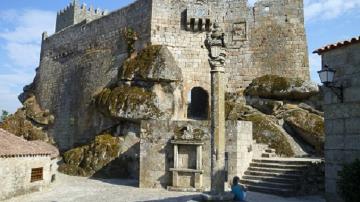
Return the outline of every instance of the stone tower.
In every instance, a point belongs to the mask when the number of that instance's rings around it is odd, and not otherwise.
[[[91,6],[88,10],[85,4],[80,5],[78,1],[79,0],[73,0],[73,2],[69,4],[66,8],[62,10],[57,13],[56,28],[56,32],[57,32],[63,29],[72,25],[74,25],[84,21],[88,22],[101,17],[107,14],[107,12],[105,11],[100,11],[100,9],[95,9]]]

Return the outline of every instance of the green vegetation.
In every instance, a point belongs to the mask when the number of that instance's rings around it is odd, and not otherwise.
[[[340,195],[341,195],[345,202],[351,202],[360,201],[360,185],[359,187],[360,181],[360,160],[357,158],[354,162],[346,165],[345,164],[343,168],[339,173],[339,178],[337,182]]]
[[[4,110],[2,110],[2,113],[0,117],[0,122],[4,121],[9,115],[9,112],[8,112]]]
[[[324,120],[321,116],[314,114],[302,109],[293,109],[295,110],[290,110],[286,112],[285,111],[284,117],[283,117],[286,123],[287,124],[297,132],[301,137],[303,139],[310,144],[314,146],[317,152],[317,153],[322,154],[323,152],[324,143],[325,139],[324,124]]]
[[[269,96],[273,95],[276,93],[274,92],[284,91],[288,90],[291,86],[297,87],[301,87],[301,85],[305,82],[300,79],[292,79],[275,75],[267,75],[254,79],[250,85],[251,86],[244,91],[248,95],[254,95],[269,94]],[[256,88],[252,88],[255,87],[256,85]]]
[[[121,147],[121,142],[119,137],[114,137],[109,134],[102,134],[96,137],[90,144],[75,148],[68,151],[63,154],[64,164],[60,165],[59,170],[61,172],[69,175],[80,176],[90,176],[94,175],[98,171],[99,171],[120,155]]]
[[[156,94],[150,92],[143,88],[135,86],[121,86],[113,89],[106,88],[95,97],[95,101],[97,106],[100,110],[108,115],[115,117],[118,117],[120,111],[124,113],[129,112],[137,112],[142,108],[146,110],[152,117],[157,117],[161,116],[160,110],[154,105],[153,100]]]
[[[155,59],[159,54],[161,47],[160,45],[153,45],[147,47],[140,52],[136,57],[137,58],[131,58],[125,61],[120,71],[120,77],[127,78],[127,79],[134,78],[134,77],[138,79],[146,79],[148,74],[149,74],[152,67],[152,65],[155,60]]]
[[[25,109],[19,109],[18,111],[11,115],[7,116],[5,120],[0,124],[0,128],[1,128],[17,136],[22,137],[27,140],[31,141],[36,140],[41,140],[50,143],[54,143],[54,141],[50,138],[48,136],[40,127],[35,127],[37,126],[33,125],[31,121],[27,120],[26,112]]]
[[[290,78],[282,77],[274,75],[267,75],[254,79],[247,89],[245,90],[245,94],[251,96],[257,96],[263,98],[283,100],[303,100],[308,98],[318,93],[316,87],[311,86],[306,86],[304,81],[298,78]]]
[[[135,51],[135,46],[134,46],[136,41],[138,40],[138,34],[131,28],[128,27],[123,30],[122,29],[122,34],[125,39],[125,40],[127,43],[128,51],[128,55],[131,56]]]
[[[253,122],[253,132],[254,136],[253,138],[259,143],[267,144],[271,148],[275,149],[276,150],[276,154],[283,156],[289,157],[294,156],[294,152],[290,144],[283,133],[271,119],[265,115],[259,114],[250,114],[252,115],[247,115],[244,119],[245,121],[249,121]]]

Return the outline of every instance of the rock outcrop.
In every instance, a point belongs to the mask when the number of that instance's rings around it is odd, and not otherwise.
[[[324,140],[324,121],[322,112],[314,106],[307,104],[307,99],[311,98],[311,103],[319,103],[314,100],[319,91],[316,85],[305,82],[299,79],[290,79],[277,76],[268,75],[253,80],[249,87],[244,92],[244,99],[241,99],[241,93],[237,93],[233,95],[228,94],[226,102],[226,117],[230,120],[238,120],[253,121],[254,139],[259,143],[267,144],[271,148],[275,149],[277,155],[282,156],[297,156],[322,155]]]
[[[315,84],[308,81],[304,81],[300,79],[287,78],[274,75],[267,75],[254,79],[253,81],[247,89],[246,88],[245,94],[251,96],[257,96],[261,98],[273,99],[284,100],[305,100],[318,93],[319,93],[319,87]]]
[[[136,158],[135,154],[129,155],[130,154],[124,155],[133,147],[139,142],[139,138],[135,136],[116,137],[105,133],[98,136],[96,136],[94,140],[88,144],[83,146],[77,147],[66,152],[63,155],[64,164],[60,165],[59,171],[69,175],[80,176],[87,176],[87,177],[95,175],[103,177],[110,176],[114,177],[114,175],[108,172],[111,172],[111,167],[117,162],[122,164],[117,166],[121,168],[117,170],[115,175],[125,177],[130,176],[127,167],[129,162],[137,160],[132,158]],[[134,150],[133,152],[139,152]]]
[[[177,67],[175,60],[168,49],[162,46],[149,46],[138,53],[134,53],[131,57],[127,59],[119,69],[117,82],[110,85],[94,96],[93,103],[96,109],[107,118],[115,120],[122,120],[121,127],[125,129],[130,122],[136,125],[142,120],[154,119],[158,120],[175,118],[183,105],[181,93],[182,85],[182,78],[181,69]],[[64,164],[60,166],[60,171],[70,175],[91,176],[103,176],[138,177],[138,156],[139,150],[138,146],[139,138],[133,133],[129,133],[120,137],[109,134],[98,135],[93,141],[83,146],[72,149],[64,153]]]
[[[286,111],[281,115],[284,120],[286,125],[289,132],[294,134],[298,136],[314,147],[318,153],[322,153],[324,148],[325,137],[324,132],[324,118],[318,115],[302,109],[298,108],[299,109],[295,109]]]
[[[95,96],[95,104],[97,108],[107,116],[118,118],[134,120],[159,119],[170,119],[177,114],[178,109],[183,105],[181,94],[182,81],[181,70],[177,66],[175,61],[168,49],[162,46],[149,46],[136,55],[136,57],[127,59],[119,70],[118,81],[116,85],[102,90],[99,94]]]
[[[253,124],[253,138],[259,143],[267,144],[271,148],[275,149],[276,153],[277,154],[281,156],[287,157],[291,157],[294,156],[294,152],[290,144],[286,138],[286,135],[284,131],[268,116],[261,114],[251,114],[253,115],[249,115],[244,118],[245,121],[251,121]]]
[[[51,115],[48,110],[42,110],[38,104],[34,95],[30,95],[24,102],[23,107],[19,109],[13,114],[7,117],[0,125],[0,127],[9,132],[25,139],[29,141],[40,140],[54,145],[54,140],[48,135],[45,129],[54,122],[54,116]]]

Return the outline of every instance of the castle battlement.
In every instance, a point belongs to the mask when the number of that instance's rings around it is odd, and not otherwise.
[[[104,10],[99,9],[99,8],[95,9],[91,5],[88,9],[86,4],[84,3],[80,5],[79,1],[77,0],[73,0],[67,7],[61,10],[57,13],[56,29],[56,33],[57,32],[63,29],[72,25],[77,24],[85,20],[88,22],[96,19],[106,15],[108,14],[108,12]]]

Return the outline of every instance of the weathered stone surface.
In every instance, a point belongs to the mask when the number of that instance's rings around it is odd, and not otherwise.
[[[276,154],[289,157],[294,155],[294,152],[290,144],[286,138],[286,135],[282,129],[275,123],[271,117],[257,113],[253,113],[255,114],[251,114],[244,117],[243,120],[253,122],[253,136],[255,140],[259,143],[267,144],[271,148],[275,149],[276,150]]]
[[[103,89],[95,98],[95,104],[97,108],[107,116],[118,118],[122,118],[134,120],[161,119],[168,119],[177,115],[178,111],[182,106],[182,98],[180,93],[182,76],[181,71],[177,66],[175,61],[172,55],[166,47],[154,45],[155,46],[149,46],[141,51],[136,57],[127,59],[119,70],[119,79],[117,86]]]
[[[123,66],[119,71],[119,80],[127,80],[148,81],[163,82],[182,81],[181,69],[176,65],[176,62],[171,53],[165,46],[153,45],[154,46],[149,46],[142,50],[138,54],[135,58],[130,58],[124,62]]]
[[[155,120],[142,121],[141,125],[140,162],[140,188],[164,188],[172,185],[172,176],[169,169],[174,167],[174,148],[173,144],[169,144],[170,141],[179,137],[179,129],[191,128],[197,138],[195,142],[202,141],[202,162],[201,166],[203,171],[202,188],[206,191],[210,191],[211,178],[211,160],[210,121],[177,121],[165,120],[161,121]],[[226,121],[226,152],[228,152],[229,163],[228,172],[230,181],[234,175],[243,175],[251,161],[253,153],[250,148],[253,143],[252,137],[251,122]],[[187,168],[183,166],[194,165],[197,153],[195,147],[189,150],[189,145],[179,145],[178,160],[178,164],[180,168]],[[191,185],[190,179],[194,177],[194,173],[180,173],[179,178],[179,184],[183,184]]]
[[[268,99],[255,98],[249,97],[246,100],[248,105],[250,105],[255,108],[264,113],[269,115],[273,114],[284,104],[283,101],[280,101]]]
[[[184,1],[140,0],[93,21],[92,14],[76,12],[78,8],[67,9],[58,16],[59,25],[56,34],[49,36],[43,35],[40,63],[34,83],[30,88],[37,97],[41,107],[50,111],[57,119],[49,129],[61,149],[66,150],[78,144],[82,144],[114,123],[114,117],[101,117],[92,104],[93,97],[105,88],[111,88],[120,80],[120,86],[127,82],[134,86],[142,87],[154,92],[151,82],[166,81],[179,81],[179,74],[184,82],[181,86],[161,86],[165,91],[159,90],[157,97],[160,110],[174,115],[163,118],[182,119],[186,118],[186,97],[193,87],[201,87],[210,93],[208,52],[204,45],[206,33],[215,20],[224,28],[225,38],[228,43],[228,61],[225,65],[226,72],[224,76],[227,83],[227,91],[234,92],[246,88],[252,79],[267,74],[275,74],[287,77],[297,76],[305,80],[309,79],[309,75],[305,31],[303,21],[303,5],[300,0],[288,5],[285,0],[263,0],[254,5],[254,9],[250,8],[245,1],[209,1],[205,4],[199,4],[195,1]],[[193,26],[189,26],[192,18],[196,20]],[[133,51],[138,53],[138,58],[134,59]],[[150,47],[153,51],[140,51]],[[169,92],[173,92],[175,98],[171,98]],[[270,11],[265,11],[265,7],[271,7]],[[158,44],[165,48],[155,48]],[[143,66],[144,63],[152,63],[148,66]],[[131,31],[124,35],[124,30]],[[125,115],[130,118],[141,118]],[[209,12],[194,12],[205,10]],[[228,8],[232,9],[229,15]]]
[[[308,81],[304,81],[300,79],[294,79],[282,77],[274,75],[267,75],[254,79],[245,92],[246,95],[257,96],[263,98],[285,100],[302,100],[306,99],[319,92],[319,89],[317,85]]]
[[[54,142],[52,138],[48,136],[48,134],[44,131],[42,126],[36,125],[33,124],[29,119],[28,121],[26,108],[20,108],[13,114],[7,117],[0,125],[0,127],[4,129],[17,136],[22,137],[27,140],[31,141],[36,140],[40,140],[53,144]]]
[[[266,115],[255,109],[250,106],[240,103],[226,102],[226,116],[228,120],[242,120],[249,121],[253,122],[253,138],[259,143],[266,144],[275,149],[278,155],[287,156],[294,156],[295,152],[292,145],[289,142],[286,136],[286,132],[278,125],[277,120],[274,116],[270,116]]]
[[[45,110],[45,111],[41,109],[37,101],[35,96],[30,96],[23,104],[26,113],[26,117],[30,119],[38,124],[44,125],[48,125],[53,124],[54,120],[55,119],[53,115],[52,116],[48,110]]]
[[[291,127],[292,130],[300,137],[308,143],[315,147],[318,153],[322,153],[324,148],[324,143],[325,139],[324,132],[324,118],[318,115],[314,114],[302,109],[298,108],[299,109],[294,109],[286,111],[282,115],[284,119],[286,124]]]
[[[232,102],[230,101],[226,101],[225,104],[225,116],[227,120],[236,120],[243,119],[246,115],[256,113],[260,113],[259,111],[255,109],[250,106],[243,103]]]
[[[305,103],[300,103],[298,106],[303,109],[309,111],[311,113],[317,114],[318,115],[324,117],[324,112],[318,111],[320,110],[315,109],[311,106]]]
[[[155,105],[156,97],[154,93],[146,89],[139,87],[122,86],[111,89],[105,88],[100,94],[96,96],[96,104],[99,109],[103,112],[110,116],[117,117],[133,119],[141,119],[158,118],[163,115],[159,108]]]
[[[302,195],[314,195],[323,194],[325,190],[325,163],[323,162],[315,162],[310,165],[304,170],[303,171],[303,176],[300,180],[300,186],[298,190],[297,194]]]
[[[139,139],[135,137],[115,137],[109,134],[101,134],[103,135],[96,136],[94,141],[87,145],[86,145],[72,149],[63,154],[64,164],[60,165],[59,171],[69,175],[82,176],[93,176],[95,173],[99,176],[103,176],[109,174],[106,172],[112,169],[110,165],[114,160],[116,163],[123,162],[122,168],[117,170],[117,175],[110,175],[113,176],[122,176],[124,177],[129,174],[127,162],[124,158],[123,160],[121,155],[126,154],[135,144],[139,143]],[[133,169],[137,169],[135,166]]]

